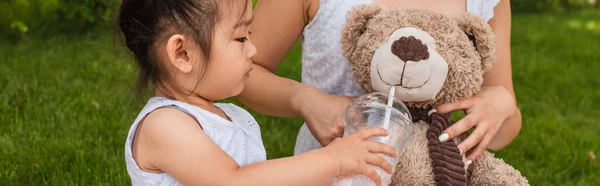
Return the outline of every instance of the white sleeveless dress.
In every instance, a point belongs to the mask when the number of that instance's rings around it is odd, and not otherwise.
[[[147,186],[178,186],[183,185],[173,177],[167,173],[153,173],[144,171],[139,167],[132,154],[132,148],[136,130],[140,122],[144,118],[153,111],[160,108],[173,108],[181,111],[195,118],[202,127],[204,133],[209,137],[224,151],[230,156],[241,166],[257,162],[266,160],[266,152],[263,145],[259,126],[250,113],[243,109],[233,104],[215,103],[232,121],[227,120],[215,114],[193,105],[182,102],[161,97],[152,97],[147,103],[131,126],[125,144],[125,157],[127,168],[133,186],[149,185]]]
[[[318,11],[314,18],[303,30],[302,51],[302,82],[315,87],[326,93],[347,96],[359,96],[365,94],[355,79],[350,69],[348,60],[343,56],[340,42],[341,36],[341,32],[345,24],[347,14],[354,6],[373,3],[370,0],[320,0],[320,6]],[[499,0],[467,0],[467,11],[482,18],[486,22],[490,20],[494,14],[494,8],[499,2]],[[301,128],[298,134],[294,153],[297,155],[307,151],[322,147],[310,132],[305,123]]]

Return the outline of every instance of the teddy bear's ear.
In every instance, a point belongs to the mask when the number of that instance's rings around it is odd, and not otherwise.
[[[358,41],[362,34],[366,31],[369,21],[383,9],[380,6],[372,4],[373,5],[361,5],[356,7],[351,10],[347,16],[347,21],[344,29],[341,34],[341,41],[343,53],[346,57],[352,56],[356,47]]]
[[[490,26],[486,23],[479,17],[468,13],[464,13],[464,14],[455,18],[459,26],[473,43],[477,51],[481,57],[481,62],[482,69],[485,73],[492,67],[492,63],[496,60],[495,51],[495,36]]]

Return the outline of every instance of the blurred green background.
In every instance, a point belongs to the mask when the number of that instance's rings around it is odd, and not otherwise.
[[[146,97],[136,97],[134,86],[136,67],[131,57],[118,41],[113,40],[112,20],[120,1],[112,0],[0,0],[0,185],[130,185],[123,157],[124,142],[129,126],[143,105]],[[523,128],[519,137],[509,146],[496,154],[521,171],[533,185],[600,185],[600,166],[595,156],[600,153],[600,77],[600,11],[596,0],[515,0],[510,2],[513,10],[512,51],[513,75],[518,104],[523,114]],[[275,118],[252,112],[261,125],[265,145],[270,159],[292,155],[296,134],[303,120],[299,118]],[[296,44],[285,59],[277,74],[300,81],[300,45]]]

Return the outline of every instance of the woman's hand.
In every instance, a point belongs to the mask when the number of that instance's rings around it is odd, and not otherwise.
[[[473,127],[476,129],[463,141],[458,146],[461,152],[465,152],[477,145],[470,155],[466,158],[473,161],[484,152],[505,121],[514,114],[517,108],[515,99],[510,92],[501,86],[488,86],[482,88],[481,92],[471,98],[452,103],[442,104],[435,109],[439,112],[446,113],[461,109],[466,111],[466,116],[444,131],[444,132],[439,138],[440,141],[446,141],[457,136]]]
[[[345,126],[342,121],[342,115],[346,107],[351,104],[355,97],[351,97],[332,95],[322,92],[315,88],[307,90],[305,93],[299,94],[300,96],[295,103],[297,109],[306,122],[308,127],[313,135],[321,145],[325,146],[332,142],[335,139],[342,136],[344,131]]]

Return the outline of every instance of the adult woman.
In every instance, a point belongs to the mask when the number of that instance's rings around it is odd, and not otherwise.
[[[392,8],[422,8],[452,16],[467,12],[480,16],[489,23],[496,36],[497,59],[492,70],[485,74],[482,91],[473,98],[454,103],[441,105],[436,108],[439,112],[448,112],[465,109],[467,115],[439,136],[441,141],[450,139],[473,127],[477,128],[459,146],[463,152],[477,146],[467,158],[473,160],[487,148],[498,150],[509,144],[519,132],[521,127],[521,114],[517,107],[512,82],[510,52],[510,33],[511,23],[510,2],[506,0],[501,1],[495,0],[323,0],[260,0],[257,5],[251,30],[253,34],[252,39],[259,52],[253,59],[255,69],[244,90],[238,98],[242,103],[261,113],[277,116],[302,116],[306,121],[306,125],[301,128],[296,144],[295,155],[327,144],[342,134],[344,126],[341,122],[341,113],[354,97],[364,94],[356,82],[348,66],[348,62],[341,53],[340,34],[345,22],[346,13],[357,5],[373,3]],[[302,69],[302,84],[273,74],[289,49],[301,35],[303,40]]]

